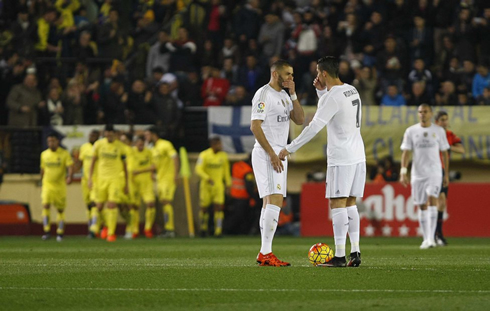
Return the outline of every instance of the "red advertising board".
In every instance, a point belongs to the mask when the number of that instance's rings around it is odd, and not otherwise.
[[[361,236],[391,236],[395,237],[420,236],[418,223],[417,208],[413,203],[409,187],[405,188],[400,183],[387,183],[385,184],[366,184],[364,196],[358,203],[361,220]],[[448,206],[443,229],[445,236],[454,237],[490,237],[490,203],[486,202],[487,198],[486,194],[490,193],[490,183],[455,183],[450,185],[448,199]],[[325,183],[306,183],[302,185],[301,200],[301,236],[332,236],[333,233],[328,205],[328,201],[325,197]]]

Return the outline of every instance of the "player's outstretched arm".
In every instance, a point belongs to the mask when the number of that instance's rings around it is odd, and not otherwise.
[[[443,161],[444,169],[443,185],[444,187],[448,187],[449,183],[449,154],[447,150],[441,152]]]
[[[463,154],[465,153],[465,149],[463,145],[460,143],[458,143],[453,145],[450,147],[451,152],[460,153],[458,154]]]

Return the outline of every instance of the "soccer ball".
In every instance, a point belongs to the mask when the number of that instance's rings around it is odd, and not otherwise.
[[[334,257],[334,253],[333,251],[327,244],[323,243],[318,243],[313,245],[310,249],[308,253],[308,256],[309,262],[315,266],[319,264],[324,264],[328,262]]]

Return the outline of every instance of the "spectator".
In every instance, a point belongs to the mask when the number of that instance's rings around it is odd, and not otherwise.
[[[159,84],[161,83],[165,83],[168,85],[169,91],[172,97],[178,102],[180,108],[181,106],[182,108],[182,104],[178,96],[179,90],[179,83],[176,75],[170,72],[167,72],[162,75],[160,81],[159,79]]]
[[[248,93],[252,93],[256,91],[261,84],[260,78],[262,73],[262,71],[258,65],[255,56],[249,54],[246,58],[246,65],[239,67],[238,80],[238,84],[246,87]]]
[[[230,86],[229,81],[220,77],[220,70],[215,67],[211,67],[211,74],[203,83],[201,89],[201,96],[203,100],[203,106],[220,106],[223,102],[228,92]]]
[[[393,31],[395,36],[403,38],[408,38],[411,25],[412,25],[410,8],[409,7],[409,0],[395,0],[389,4],[387,18],[388,18],[387,22],[389,29]]]
[[[59,90],[56,88],[50,88],[48,95],[46,109],[48,117],[48,123],[42,125],[52,125],[56,126],[63,125],[63,116],[64,110],[60,96]]]
[[[237,85],[238,77],[238,66],[234,64],[233,59],[234,58],[228,57],[230,58],[225,58],[223,63],[223,67],[221,71],[220,77],[228,80],[232,86],[233,86]]]
[[[72,79],[68,84],[67,88],[61,98],[62,102],[65,112],[64,123],[67,125],[75,125],[84,124],[83,116],[84,114],[83,112],[86,101],[85,95],[81,89],[82,87],[76,79]]]
[[[347,58],[349,60],[355,59],[359,59],[361,57],[357,55],[362,53],[362,49],[361,28],[359,24],[358,19],[356,15],[351,13],[346,15],[346,20],[338,22],[337,31],[341,45],[340,49]],[[332,54],[322,54],[325,55],[334,55]],[[335,42],[336,40],[330,40]],[[325,26],[325,31],[327,28]]]
[[[308,105],[313,106],[317,104],[318,100],[318,96],[315,88],[312,83],[317,76],[317,61],[311,61],[309,67],[309,71],[302,76],[300,87],[298,90],[298,97],[302,105]]]
[[[250,105],[252,99],[247,92],[244,86],[236,86],[227,94],[225,104],[223,105],[237,107],[242,106],[246,106]]]
[[[80,61],[85,62],[89,59],[93,58],[97,55],[94,48],[95,42],[93,44],[91,41],[91,36],[90,32],[86,31],[82,31],[80,35],[78,42],[78,44],[74,47],[73,52],[73,57]]]
[[[310,62],[316,59],[316,54],[318,47],[318,43],[321,32],[321,29],[317,23],[313,20],[314,16],[310,8],[308,8],[304,11],[301,24],[296,25],[296,27],[293,31],[291,35],[292,38],[297,41],[296,49],[298,53],[299,71],[295,72],[298,76],[302,76],[306,71],[308,67]]]
[[[385,39],[385,46],[384,50],[380,51],[377,56],[377,63],[379,70],[381,74],[381,86],[385,89],[387,85],[392,84],[396,84],[399,90],[403,88],[403,79],[406,74],[405,66],[406,62],[406,57],[402,49],[398,47],[397,42],[394,37],[390,36]]]
[[[386,26],[384,25],[382,15],[378,12],[373,12],[371,16],[370,21],[366,22],[364,29],[361,34],[361,39],[364,43],[364,47],[363,50],[365,59],[364,60],[364,64],[368,66],[374,64],[375,58],[378,53],[382,50],[386,35]],[[383,65],[378,62],[378,66],[383,66]]]
[[[433,94],[432,85],[433,81],[432,74],[428,69],[426,69],[424,60],[421,58],[417,58],[413,63],[413,67],[414,69],[409,73],[408,78],[410,84],[417,82],[423,81],[425,83],[426,89],[429,95],[432,96]]]
[[[454,57],[450,60],[448,69],[439,77],[444,81],[452,81],[455,85],[459,85],[461,80],[461,76],[463,71],[461,67],[460,69],[460,64],[458,58]]]
[[[467,106],[471,104],[470,99],[469,101],[468,94],[465,92],[461,92],[457,94],[458,101],[457,105],[460,106]]]
[[[98,120],[99,116],[98,114],[100,110],[99,106],[100,104],[100,90],[99,92],[100,85],[99,81],[95,81],[88,85],[85,91],[85,97],[87,100],[86,106],[85,106],[83,119],[85,124],[96,124],[101,123],[102,120]]]
[[[260,28],[261,11],[259,7],[259,0],[247,0],[246,4],[240,7],[234,16],[234,32],[238,40],[238,44],[242,49],[246,47],[249,39],[256,39]]]
[[[471,12],[468,6],[462,6],[459,12],[458,18],[450,29],[451,33],[457,38],[456,45],[456,49],[461,59],[466,59],[475,62],[476,56],[475,48],[476,36],[476,32],[474,28],[471,23]]]
[[[223,33],[227,25],[224,23],[224,19],[227,14],[225,6],[221,4],[221,0],[211,0],[210,7],[208,22],[207,27],[207,36],[212,42],[215,49],[213,52],[216,54],[218,47],[223,44]]]
[[[134,38],[134,45],[137,47],[149,41],[150,41],[151,37],[156,33],[158,29],[158,25],[154,23],[154,14],[152,10],[148,10],[142,17],[137,20],[136,26],[132,33],[132,37]]]
[[[126,124],[126,104],[128,99],[128,95],[125,91],[124,86],[124,80],[120,77],[115,77],[111,82],[109,92],[106,99],[102,104],[101,108],[103,113],[100,116],[104,118],[106,124]]]
[[[344,82],[350,84],[352,84],[355,77],[355,75],[351,67],[349,62],[345,60],[341,60],[339,64],[339,77],[343,83]]]
[[[490,40],[487,38],[490,38],[490,7],[483,8],[483,17],[479,17],[473,18],[473,24],[477,31],[478,38],[480,50],[480,61],[490,63]]]
[[[443,46],[442,43],[443,37],[448,34],[448,30],[452,24],[455,14],[455,8],[457,8],[459,0],[433,0],[434,14],[433,18],[434,32],[434,47],[435,55],[439,55],[442,51]]]
[[[9,109],[9,119],[8,124],[9,126],[28,127],[37,125],[37,110],[46,106],[46,102],[42,100],[41,92],[37,88],[37,77],[33,74],[27,74],[23,83],[13,86],[7,98],[7,105]]]
[[[281,55],[283,45],[284,35],[284,26],[276,13],[270,12],[265,17],[265,23],[261,26],[259,35],[258,40],[259,45],[261,48],[263,60],[267,60],[271,57],[277,55]],[[265,64],[268,62],[264,61],[263,63]]]
[[[128,97],[128,103],[127,107],[129,112],[129,119],[131,124],[155,124],[156,114],[155,101],[152,100],[152,94],[150,91],[146,90],[146,86],[143,81],[137,80],[133,82],[131,90]]]
[[[358,89],[362,104],[363,105],[376,105],[375,97],[376,87],[377,89],[376,69],[365,66],[359,73],[358,77],[353,81],[353,85]]]
[[[322,35],[319,39],[319,44],[318,51],[320,55],[329,55],[333,56],[338,57],[340,56],[343,50],[346,50],[346,46],[341,44],[336,37],[334,32],[330,26],[324,26]],[[349,40],[341,42],[349,45]],[[359,41],[356,43],[362,47]]]
[[[180,124],[180,111],[178,107],[178,104],[174,97],[169,93],[171,93],[169,85],[166,83],[160,83],[158,87],[158,91],[154,93],[153,97],[155,102],[156,116],[156,125],[163,130],[164,134],[163,136],[172,141],[175,137],[177,133],[176,132]]]
[[[126,43],[126,37],[122,30],[119,24],[119,12],[115,9],[110,9],[107,21],[99,27],[98,31],[97,42],[99,50],[99,56],[103,58],[122,60],[123,58],[123,47]]]
[[[9,112],[7,106],[8,104],[6,100],[9,93],[14,85],[22,83],[24,79],[25,66],[22,61],[18,59],[18,55],[14,53],[7,60],[7,67],[1,72],[0,79],[0,125],[7,125]]]
[[[12,38],[12,46],[15,51],[22,51],[23,54],[34,54],[34,43],[36,39],[36,24],[32,22],[29,18],[28,9],[24,5],[19,11],[17,19],[13,22],[11,26]]]
[[[240,54],[238,46],[235,43],[232,38],[228,37],[224,39],[224,44],[222,48],[219,53],[219,56],[220,64],[224,64],[223,63],[226,58],[232,58],[234,62],[237,66],[240,62]]]
[[[199,57],[201,66],[216,66],[218,65],[217,56],[215,50],[213,46],[213,42],[208,39],[204,41],[204,45],[203,49],[201,53],[199,53]]]
[[[190,71],[193,66],[195,61],[194,58],[196,53],[197,47],[195,43],[189,38],[188,30],[184,27],[180,27],[178,31],[178,39],[172,43],[168,42],[166,45],[171,54],[170,63],[170,71],[174,73],[179,74],[185,75],[185,71],[186,72]]]
[[[431,29],[426,26],[426,20],[421,16],[415,16],[413,20],[414,22],[414,26],[411,31],[410,38],[410,53],[411,61],[413,62],[417,59],[422,59],[429,67],[432,63],[433,47],[433,33]]]
[[[441,84],[441,88],[438,94],[436,94],[436,105],[443,106],[452,106],[457,105],[458,101],[458,99],[455,92],[455,84],[450,81],[446,81]]]
[[[475,65],[472,61],[468,60],[464,60],[463,63],[463,71],[460,76],[461,78],[458,85],[462,85],[467,91],[471,93],[473,88],[472,86],[473,84],[473,80],[475,76],[476,71],[475,70]]]
[[[478,105],[485,106],[490,106],[490,87],[485,87],[483,91],[483,94],[479,96],[476,100],[476,104]]]
[[[200,93],[201,87],[201,82],[198,73],[194,71],[192,71],[187,74],[187,79],[184,80],[179,90],[179,97],[182,101],[185,107],[192,106],[202,106],[201,91]]]
[[[381,105],[384,106],[405,106],[406,104],[405,98],[399,93],[398,88],[396,85],[389,85],[388,88],[387,94],[384,95],[381,101]]]
[[[170,58],[170,53],[166,45],[170,40],[168,34],[165,30],[160,30],[158,34],[158,40],[150,49],[148,54],[146,66],[146,70],[147,78],[151,78],[153,69],[159,67],[163,69],[163,71],[168,71]]]
[[[56,53],[61,52],[61,48],[58,45],[56,30],[54,24],[58,17],[56,9],[51,8],[46,10],[42,17],[38,19],[37,24],[37,34],[38,40],[35,46],[38,55],[43,56],[52,57],[56,56]]]
[[[487,65],[483,63],[480,63],[477,68],[477,72],[474,77],[473,79],[472,86],[472,94],[475,99],[482,95],[485,87],[489,87],[490,85],[490,73]]]
[[[432,105],[433,102],[427,93],[426,88],[426,83],[423,81],[417,81],[412,84],[411,88],[411,92],[409,100],[407,101],[407,105],[411,106],[415,106],[417,107],[421,105],[422,104],[427,104]]]
[[[451,35],[444,35],[442,41],[442,49],[441,53],[435,54],[437,55],[435,60],[436,66],[440,76],[448,70],[451,58],[455,58],[459,59],[458,53],[455,48],[453,39]]]

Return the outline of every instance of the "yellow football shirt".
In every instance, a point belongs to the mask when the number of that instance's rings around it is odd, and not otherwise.
[[[204,181],[211,179],[216,183],[214,184],[223,183],[227,186],[231,186],[231,181],[230,166],[227,154],[222,151],[215,153],[210,147],[199,154],[198,160],[196,166],[196,172],[201,178]]]
[[[171,142],[163,139],[159,139],[155,144],[152,150],[153,157],[153,161],[157,169],[157,177],[158,181],[165,180],[173,181],[175,177],[175,166],[173,157],[177,155],[177,153],[174,147]]]
[[[94,149],[93,147],[94,145],[89,142],[87,142],[80,147],[79,160],[82,161],[83,171],[83,179],[88,180],[89,176],[91,163],[93,158]],[[94,181],[96,179],[97,171],[97,166],[94,167],[93,177]]]
[[[133,147],[133,165],[131,171],[131,172],[135,170],[143,170],[151,168],[152,164],[152,160],[153,154],[152,156],[152,151],[145,147],[142,151],[138,151],[137,147]],[[146,180],[150,180],[151,182],[151,172],[145,172],[147,173],[142,173],[135,176],[134,175],[134,179],[141,181]]]
[[[128,147],[118,140],[113,141],[112,143],[107,140],[106,138],[99,140],[94,144],[94,155],[98,159],[96,164],[98,167],[98,179],[101,180],[116,179],[120,179],[121,173],[124,174],[123,162],[126,158],[127,148]]]
[[[41,154],[41,162],[40,167],[44,170],[43,181],[42,179],[43,185],[47,184],[64,184],[66,177],[66,171],[67,167],[73,165],[73,161],[68,151],[60,147],[59,146],[55,152],[50,149],[45,150]]]

